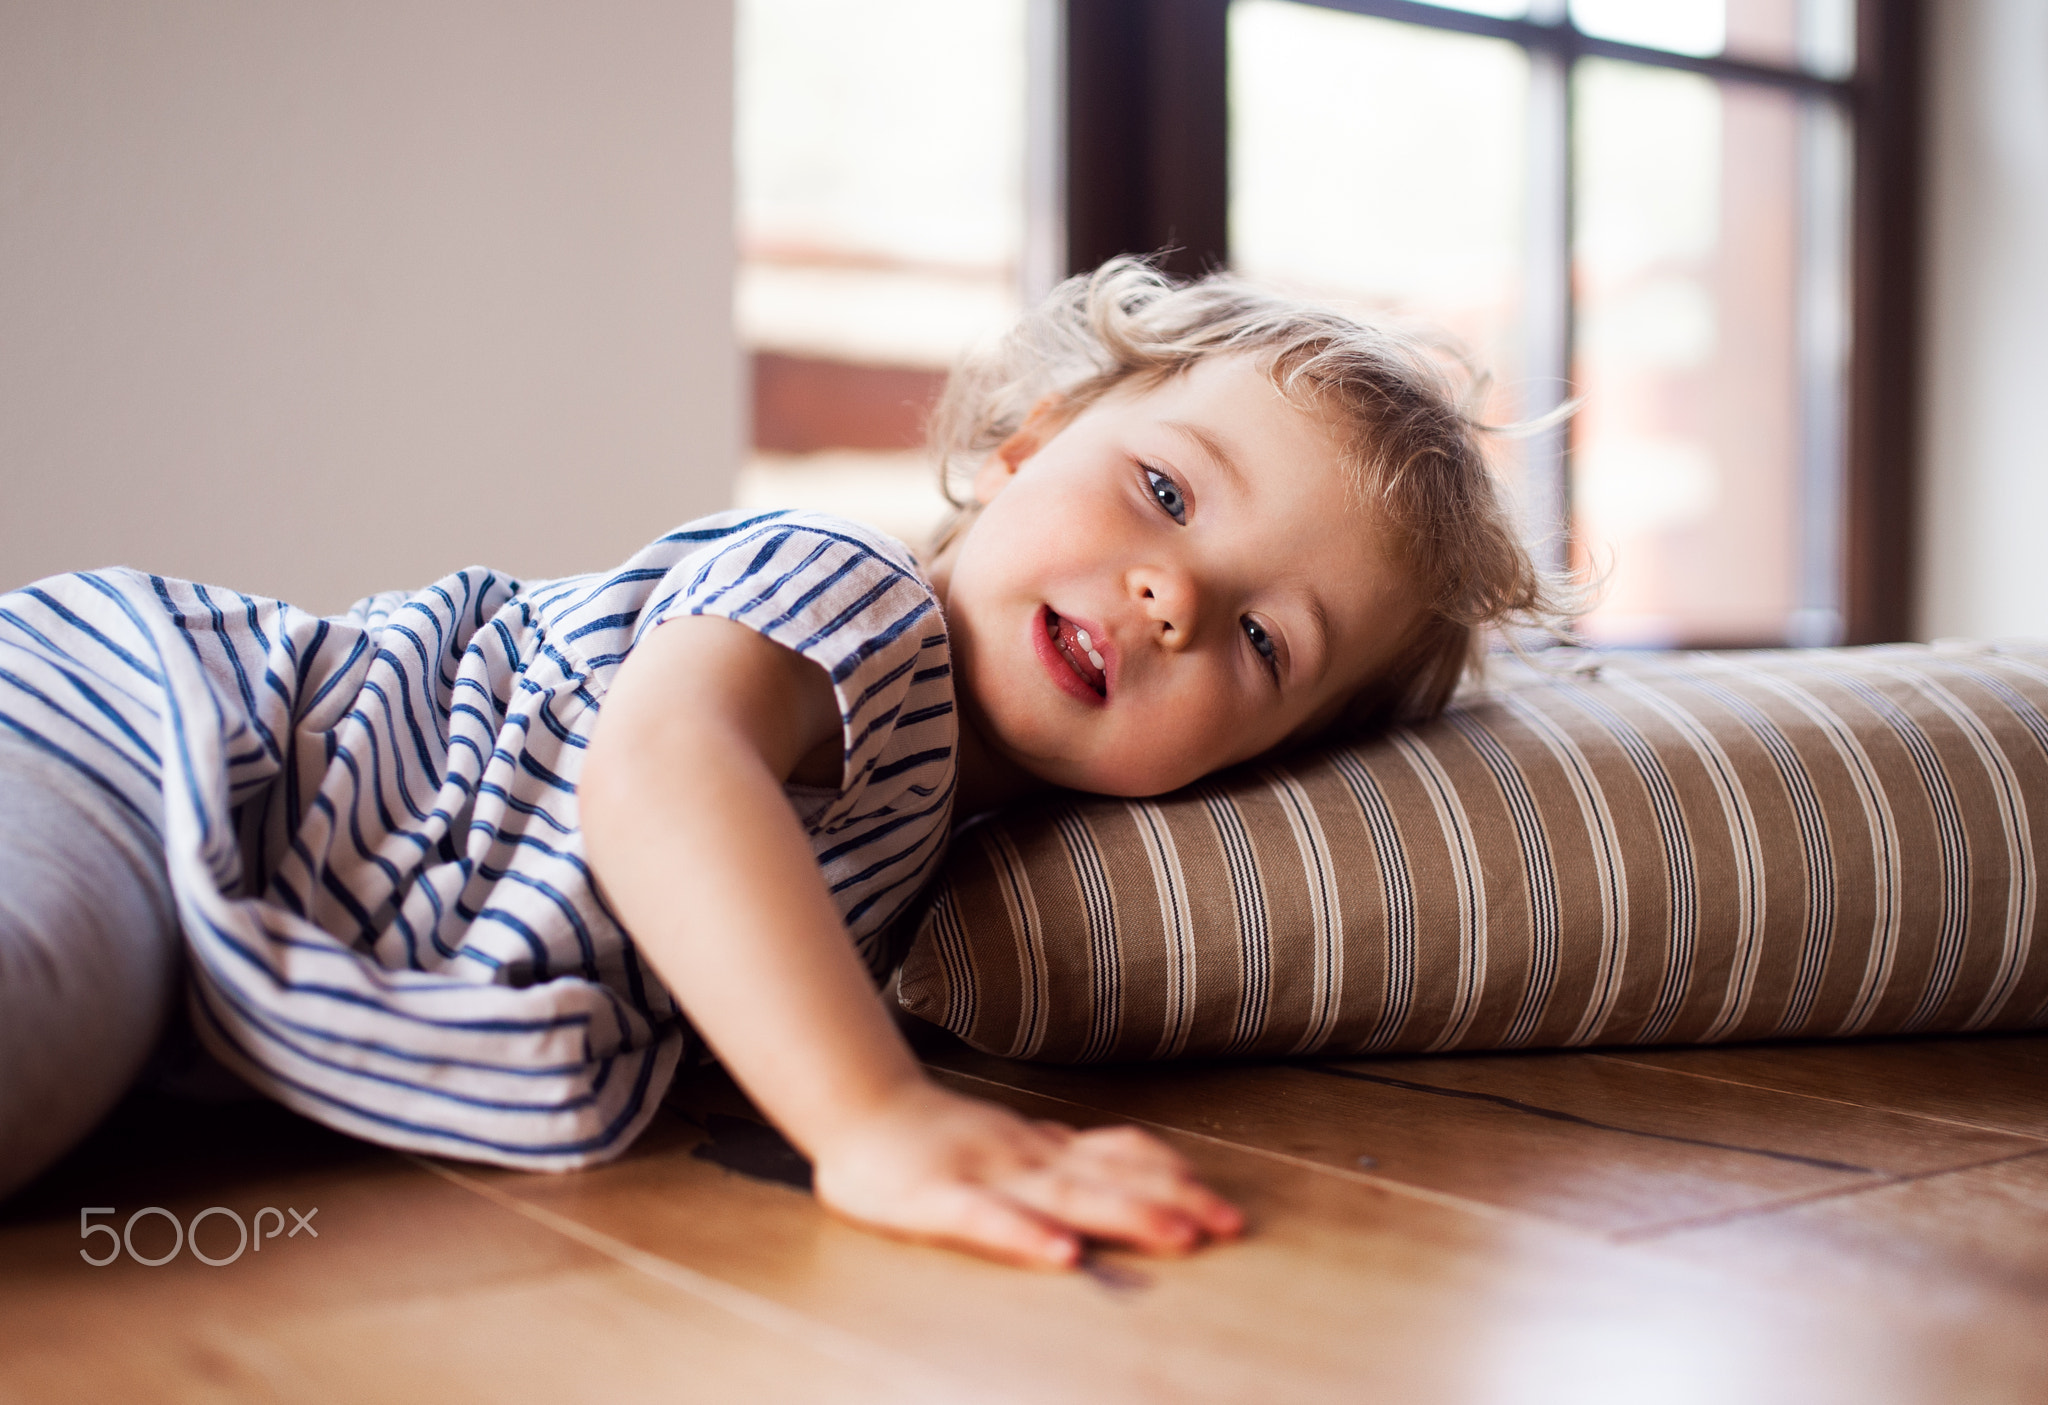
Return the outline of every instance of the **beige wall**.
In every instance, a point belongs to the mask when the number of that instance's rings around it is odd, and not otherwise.
[[[1930,145],[1921,603],[1925,635],[2048,635],[2048,4],[2041,0],[1943,0],[1927,7],[1933,44]]]
[[[0,589],[61,569],[121,562],[231,584],[330,610],[371,589],[417,585],[474,560],[536,575],[605,567],[681,519],[725,505],[743,442],[741,367],[731,328],[731,0],[346,0],[0,0]]]

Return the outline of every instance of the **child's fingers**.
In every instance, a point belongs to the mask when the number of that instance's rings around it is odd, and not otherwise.
[[[1244,1219],[1242,1212],[1200,1182],[1191,1164],[1160,1140],[1134,1127],[1109,1127],[1081,1133],[1066,1149],[1067,1164],[1089,1167],[1093,1173],[1119,1181],[1188,1217],[1204,1232],[1218,1238],[1231,1238],[1243,1231]]]
[[[1020,1203],[1090,1237],[1128,1244],[1147,1252],[1173,1254],[1193,1249],[1203,1236],[1202,1224],[1177,1208],[1154,1187],[1123,1184],[1084,1173],[1051,1169],[1025,1175],[1003,1185],[1001,1189]]]
[[[932,1114],[818,1160],[814,1179],[819,1198],[841,1214],[904,1237],[943,1242],[1012,1263],[1041,1267],[1071,1267],[1078,1262],[1084,1235],[1164,1254],[1187,1252],[1206,1237],[1228,1238],[1242,1230],[1242,1215],[1198,1182],[1190,1165],[1160,1140],[1128,1126],[1078,1132],[1062,1124],[1025,1121],[993,1105],[947,1101]]]
[[[1027,1207],[982,1186],[956,1181],[926,1182],[902,1194],[874,1195],[872,1186],[843,1187],[831,1178],[820,1178],[816,1188],[821,1202],[842,1216],[901,1238],[945,1244],[1023,1267],[1069,1268],[1079,1261],[1081,1246],[1078,1234]]]
[[[1184,1176],[1193,1176],[1193,1169],[1186,1159],[1157,1137],[1136,1127],[1125,1125],[1117,1125],[1090,1129],[1076,1133],[1066,1147],[1070,1155],[1108,1164],[1165,1169]]]
[[[977,1187],[955,1186],[926,1195],[916,1226],[903,1226],[918,1237],[948,1242],[1005,1261],[1032,1267],[1070,1268],[1078,1261],[1081,1248],[1079,1237],[1071,1231],[1000,1195]]]
[[[1190,1192],[1179,1204],[1179,1208],[1199,1224],[1210,1237],[1218,1239],[1234,1239],[1245,1229],[1245,1216],[1238,1207],[1199,1182],[1190,1185]]]
[[[1044,1135],[1057,1146],[1064,1148],[1086,1134],[1065,1123],[1047,1119],[1034,1119],[1027,1124]]]

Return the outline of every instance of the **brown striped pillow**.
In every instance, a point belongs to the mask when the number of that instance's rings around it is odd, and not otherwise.
[[[2048,644],[1611,657],[1578,669],[1523,669],[1429,724],[1232,773],[1156,801],[1064,796],[964,830],[918,925],[899,979],[902,1005],[994,1054],[1058,1061],[1687,1042],[2041,1027],[2048,1016],[2048,920],[2039,890],[2048,843]]]

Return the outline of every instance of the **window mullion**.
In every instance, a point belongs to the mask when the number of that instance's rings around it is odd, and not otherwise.
[[[1530,48],[1524,311],[1525,392],[1522,398],[1523,415],[1533,419],[1551,412],[1568,397],[1570,382],[1574,315],[1571,290],[1571,131],[1569,57],[1563,48],[1545,45]],[[1524,440],[1524,506],[1526,531],[1545,569],[1564,570],[1570,563],[1569,425],[1557,422]]]
[[[1800,388],[1800,448],[1799,592],[1795,614],[1788,624],[1788,643],[1810,646],[1839,644],[1844,639],[1845,392],[1850,329],[1848,321],[1848,129],[1842,113],[1827,100],[1810,96],[1800,103],[1798,305],[1795,312]]]

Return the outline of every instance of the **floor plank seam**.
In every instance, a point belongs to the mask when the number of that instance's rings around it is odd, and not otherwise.
[[[734,1284],[641,1249],[548,1208],[524,1200],[476,1178],[421,1156],[403,1153],[407,1159],[440,1178],[589,1248],[621,1265],[771,1332],[797,1339],[831,1357],[853,1365],[886,1372],[893,1380],[906,1376],[916,1383],[916,1393],[936,1401],[958,1401],[964,1385],[917,1358],[906,1356]]]
[[[1776,1149],[1688,1136],[1604,1121],[1494,1093],[1447,1087],[1346,1068],[1331,1062],[1296,1064],[1311,1071],[1351,1078],[1397,1089],[1450,1098],[1482,1102],[1527,1115],[1614,1134],[1774,1160],[1832,1172],[1858,1174],[1878,1174],[1872,1168]]]
[[[1500,1223],[1561,1233],[1575,1238],[1605,1241],[1603,1232],[1565,1221],[1532,1214],[1366,1172],[1256,1146],[1172,1124],[1134,1116],[1073,1099],[1024,1088],[941,1065],[927,1065],[933,1071],[1112,1117],[1118,1121],[1182,1136],[1288,1166],[1379,1189]]]
[[[1996,1134],[2037,1142],[2048,1148],[2048,1137],[1984,1123],[1889,1106],[1776,1087],[1744,1080],[1645,1063],[1615,1054],[1588,1052],[1590,1057],[1641,1069],[1669,1073],[1753,1090],[1826,1102],[1836,1105],[1914,1118],[1943,1125]]]
[[[1836,1199],[1843,1199],[1992,1166],[2048,1155],[2047,1147],[1917,1172],[1887,1173],[1863,1185],[1829,1187],[1752,1206],[1745,1206],[1678,1221],[1614,1231],[1607,1236],[1613,1244],[1629,1246],[1649,1244],[1678,1235],[1748,1219],[1764,1217]]]

